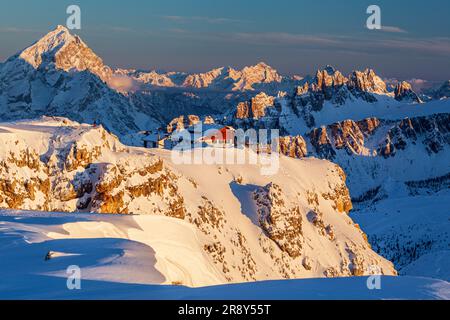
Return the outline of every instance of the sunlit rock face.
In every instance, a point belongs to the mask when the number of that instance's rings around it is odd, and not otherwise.
[[[401,101],[407,100],[407,101],[420,103],[422,102],[418,95],[414,92],[411,85],[407,82],[403,81],[403,82],[398,83],[396,87],[394,92],[395,96],[395,99]]]

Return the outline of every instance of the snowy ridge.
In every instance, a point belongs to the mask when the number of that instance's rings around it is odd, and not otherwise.
[[[174,163],[170,151],[126,147],[102,128],[79,124],[58,118],[47,118],[40,121],[0,124],[2,142],[0,174],[0,206],[4,208],[52,211],[114,213],[154,215],[178,219],[197,231],[197,247],[213,273],[221,276],[194,280],[191,275],[176,277],[171,275],[171,269],[157,269],[169,280],[191,286],[260,280],[364,275],[372,272],[372,266],[377,266],[382,274],[391,275],[396,273],[391,263],[380,257],[371,250],[363,233],[346,214],[351,208],[350,196],[345,184],[345,175],[339,167],[327,161],[311,159],[302,160],[280,157],[280,170],[275,176],[261,175],[262,162],[258,165],[179,165]],[[223,152],[225,149],[212,150],[208,152]],[[250,151],[242,150],[248,157]],[[228,149],[232,154],[239,151]]]

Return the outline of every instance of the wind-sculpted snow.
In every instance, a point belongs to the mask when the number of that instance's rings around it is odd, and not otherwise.
[[[367,284],[371,280],[365,277],[271,281],[214,286],[209,285],[225,282],[221,273],[202,252],[201,243],[208,239],[190,224],[177,219],[157,216],[118,216],[12,211],[0,211],[0,271],[3,275],[0,291],[0,299],[167,299],[172,300],[191,299],[247,300],[310,299],[431,299],[450,299],[449,282],[423,278],[382,276],[380,280],[381,290],[369,290]],[[81,270],[81,290],[67,290],[67,266],[79,266]],[[187,288],[187,286],[208,286],[200,288]]]

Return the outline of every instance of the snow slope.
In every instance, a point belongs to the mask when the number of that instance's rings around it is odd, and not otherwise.
[[[0,124],[0,142],[0,208],[48,211],[112,213],[152,215],[176,218],[188,224],[202,236],[195,236],[199,258],[205,257],[217,277],[206,275],[200,280],[193,274],[183,275],[188,270],[203,270],[199,268],[180,267],[180,271],[176,271],[166,262],[167,268],[159,270],[172,281],[194,286],[232,282],[294,278],[351,276],[371,274],[373,265],[378,267],[381,274],[396,275],[393,265],[372,251],[363,233],[348,216],[351,205],[343,171],[337,166],[327,161],[314,159],[271,158],[246,149],[204,148],[205,154],[219,154],[226,151],[226,156],[242,156],[247,160],[241,164],[219,164],[204,162],[188,164],[179,164],[171,151],[126,147],[101,127],[80,124],[61,118],[44,118],[40,120]],[[183,153],[187,158],[196,154],[196,150]],[[163,222],[161,228],[174,229]],[[181,256],[172,262],[179,265]]]
[[[450,199],[450,192],[446,189],[434,194],[417,196],[401,195],[394,196],[383,199],[371,205],[357,205],[351,216],[358,222],[363,230],[367,233],[374,250],[394,263],[402,275],[430,277],[450,281],[450,257],[450,211],[449,207]]]
[[[224,278],[215,269],[201,249],[199,238],[204,237],[193,226],[180,220],[157,216],[104,216],[100,215],[39,213],[13,212],[2,211],[1,226],[2,261],[1,268],[3,274],[34,271],[35,275],[64,277],[66,267],[76,264],[82,268],[84,280],[112,281],[120,283],[163,284],[182,283],[188,286],[205,286],[223,282]],[[47,262],[44,261],[45,255],[50,251],[60,253]],[[22,244],[11,251],[10,244]],[[23,259],[24,263],[17,263],[17,259]],[[27,269],[34,265],[31,270]]]
[[[0,299],[167,299],[171,300],[190,299],[242,299],[246,300],[267,299],[450,299],[450,283],[424,278],[400,277],[381,277],[381,290],[367,290],[367,277],[332,279],[317,279],[263,282],[189,289],[185,287],[160,285],[182,282],[186,284],[209,285],[221,280],[221,276],[197,247],[198,238],[203,236],[187,223],[177,219],[154,216],[116,216],[10,211],[0,211],[0,270],[2,277],[0,284]],[[66,268],[77,264],[81,269],[81,290],[69,291],[66,285]],[[43,259],[50,250],[53,254],[50,260]]]

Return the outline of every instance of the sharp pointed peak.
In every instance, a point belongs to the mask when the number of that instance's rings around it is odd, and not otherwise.
[[[270,67],[266,62],[262,61],[261,61],[255,65],[257,66],[266,67]]]
[[[38,40],[37,42],[52,41],[57,41],[55,42],[62,41],[67,41],[77,37],[76,35],[72,35],[69,29],[66,27],[62,25],[57,25],[54,29],[50,31],[45,35]]]
[[[76,35],[72,35],[67,27],[59,25],[49,32],[33,44],[12,58],[24,61],[36,69],[43,65],[53,65],[58,69],[67,71],[74,69],[80,71],[88,70],[97,75],[104,81],[110,77],[111,70],[104,65],[102,60]]]
[[[66,26],[62,25],[57,25],[55,29],[52,31],[62,31],[70,33],[69,29]]]
[[[27,48],[22,51],[19,55],[22,59],[26,61],[31,65],[36,68],[43,62],[44,56],[53,56],[62,48],[67,44],[73,41],[77,40],[81,43],[80,39],[70,34],[69,30],[65,26],[58,25],[56,28],[49,32],[33,44]]]

